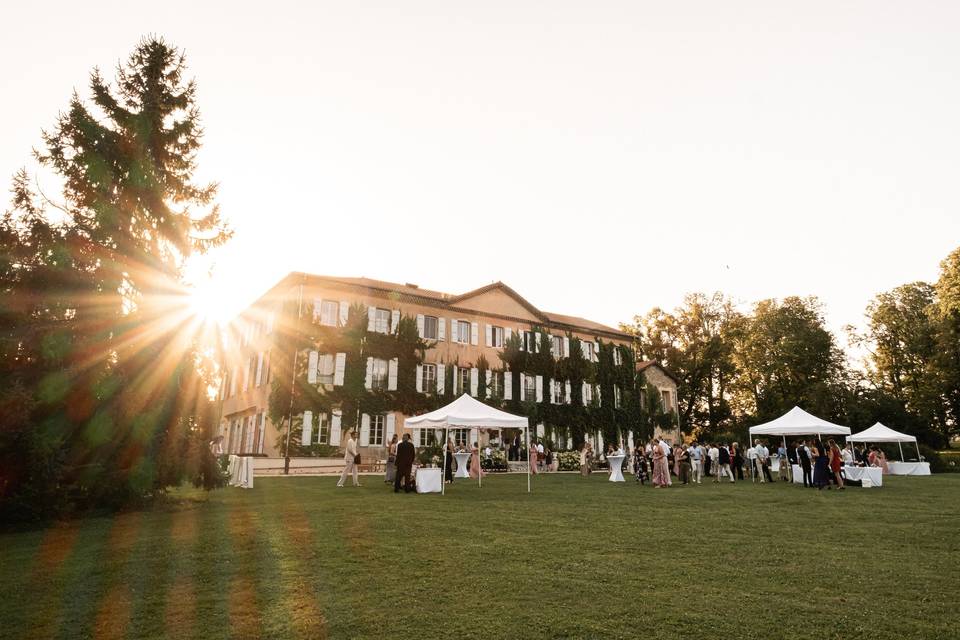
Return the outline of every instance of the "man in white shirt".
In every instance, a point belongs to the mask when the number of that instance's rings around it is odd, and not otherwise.
[[[697,442],[693,442],[691,447],[687,449],[690,459],[692,471],[692,479],[691,483],[702,484],[703,466],[703,449]]]
[[[760,448],[760,444],[759,440],[755,440],[755,446],[748,449],[747,454],[752,482],[756,482],[759,475],[761,483],[763,480],[761,473],[760,475],[759,469],[758,452]]]
[[[539,468],[542,472],[544,468],[545,452],[544,446],[541,442],[537,444],[537,464]]]
[[[719,457],[719,449],[715,444],[711,444],[708,452],[708,456],[711,461],[711,469],[714,476],[713,483],[719,483],[720,474]]]
[[[762,471],[761,482],[765,481],[773,482],[770,470],[770,455],[769,450],[765,445],[761,443],[758,453],[758,460]]]
[[[672,450],[671,446],[661,437],[659,440],[659,444],[665,456],[669,457]],[[672,486],[672,478],[669,470],[669,466],[668,464],[667,486]]]
[[[336,487],[343,487],[347,477],[352,474],[353,486],[357,487],[361,486],[358,479],[358,468],[355,462],[355,457],[357,454],[356,431],[351,431],[345,448],[344,459],[345,465]]]

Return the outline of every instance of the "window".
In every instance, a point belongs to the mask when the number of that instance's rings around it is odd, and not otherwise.
[[[551,336],[552,344],[552,353],[555,358],[559,358],[564,357],[564,340],[562,336]]]
[[[491,397],[501,398],[503,394],[503,372],[492,371],[491,373],[488,391]]]
[[[422,364],[422,390],[426,393],[432,393],[436,392],[437,384],[436,376],[437,376],[436,364]]]
[[[565,382],[558,380],[552,381],[554,402],[557,404],[566,404],[565,395]]]
[[[383,309],[377,308],[374,312],[374,331],[383,334],[389,334],[390,332],[391,313],[389,309]]]
[[[371,361],[371,388],[375,390],[386,390],[388,382],[388,363],[386,359],[374,358]]]
[[[450,433],[455,445],[459,447],[469,447],[469,437],[470,429],[453,429]]]
[[[524,392],[526,401],[535,401],[536,397],[536,380],[534,376],[529,376],[529,375],[524,378],[525,391]]]
[[[522,331],[522,346],[525,351],[532,353],[536,351],[536,333],[529,331]]]
[[[669,411],[672,409],[671,396],[671,392],[665,389],[661,391],[663,406],[665,411]]]
[[[581,345],[584,358],[588,361],[592,362],[594,359],[594,343],[589,341],[581,341]]]
[[[375,414],[370,416],[369,446],[383,446],[385,430],[386,418],[386,414]]]
[[[320,384],[334,384],[334,371],[335,363],[333,354],[321,354],[318,359],[317,374],[317,382]]]
[[[424,316],[423,335],[423,339],[438,340],[438,318],[433,316]]]
[[[622,357],[619,346],[614,346],[613,351],[613,358],[615,366],[620,366],[622,363]]]
[[[471,341],[471,323],[468,321],[457,320],[457,342],[463,344],[469,344]]]
[[[326,300],[322,300],[320,303],[319,318],[320,324],[326,326],[337,326],[338,322],[339,304],[338,302]]]
[[[458,380],[456,381],[458,386],[457,392],[458,394],[469,393],[471,386],[471,370],[466,368],[458,368]]]
[[[621,402],[621,392],[619,386],[614,385],[614,408],[616,409],[620,408]]]
[[[491,326],[491,346],[497,348],[502,348],[504,345],[504,328],[497,326]]]
[[[588,406],[592,403],[593,399],[593,386],[585,381],[583,384],[583,395],[584,405]]]
[[[317,444],[329,444],[330,424],[327,413],[320,413],[318,416],[318,427]]]
[[[434,446],[438,443],[437,436],[437,430],[432,428],[424,428],[420,430],[420,442],[419,446],[424,447]]]

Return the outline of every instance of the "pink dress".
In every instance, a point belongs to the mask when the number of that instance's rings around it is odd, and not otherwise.
[[[658,445],[653,452],[653,476],[652,481],[655,486],[667,486],[669,479],[669,470],[666,456]]]
[[[475,479],[486,475],[481,470],[478,450],[475,447],[472,451],[469,474],[471,478]]]

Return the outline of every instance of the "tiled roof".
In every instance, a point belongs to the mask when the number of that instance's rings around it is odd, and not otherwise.
[[[636,365],[637,372],[642,372],[652,366],[656,366],[660,369],[670,378],[679,385],[679,381],[673,373],[657,361],[651,360],[646,360],[642,361],[638,361]]]

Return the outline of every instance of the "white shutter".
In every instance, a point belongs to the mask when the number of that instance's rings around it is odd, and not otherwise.
[[[376,307],[368,307],[368,332],[372,332],[375,331],[376,317]]]
[[[535,341],[535,352],[541,352],[542,346],[543,333],[538,332],[534,335],[536,336]]]
[[[485,329],[486,347],[492,347],[492,329],[493,329],[492,325],[485,324]]]
[[[543,402],[543,376],[537,375],[535,379],[536,401],[537,403]]]
[[[549,352],[554,358],[558,358],[559,354],[555,353],[554,346],[554,336],[551,334],[548,335],[549,345]]]
[[[520,373],[520,401],[526,401],[526,386],[525,382],[526,376],[524,373]]]
[[[413,429],[413,443],[415,447],[419,447],[420,445],[420,437],[421,429],[417,428],[418,429]]]
[[[360,442],[358,446],[369,446],[370,438],[370,418],[369,414],[364,413],[361,417]]]
[[[335,362],[334,385],[337,386],[341,386],[344,384],[345,366],[345,353],[336,353]]]
[[[595,392],[596,391],[595,395],[597,400],[597,404],[601,406],[602,406],[601,387],[598,383],[596,386]]]
[[[245,360],[244,366],[243,375],[242,391],[246,391],[249,385],[250,369],[250,360],[249,358]]]
[[[476,397],[478,393],[479,370],[476,367],[472,368],[470,373],[471,385],[470,394],[474,397]]]
[[[423,393],[423,364],[416,364],[416,391]]]
[[[368,356],[366,364],[365,388],[369,390],[372,388],[372,380],[373,358]]]
[[[603,451],[603,441],[602,432],[598,431],[597,434],[597,449],[596,449],[598,453]]]
[[[398,324],[400,319],[400,311],[395,309],[391,313],[391,324],[390,333],[397,333]]]
[[[436,368],[436,382],[437,394],[440,395],[444,393],[445,389],[445,365],[437,363]]]
[[[266,412],[262,412],[261,415],[259,436],[257,445],[254,453],[262,454],[263,452],[264,441],[266,426]]]
[[[571,404],[572,400],[572,387],[571,383],[568,379],[565,384],[565,404]]]
[[[569,450],[572,450],[574,446],[572,436],[568,436],[566,448]]]
[[[471,328],[470,345],[478,345],[479,337],[479,326],[478,322],[471,322]]]
[[[584,381],[581,386],[581,390],[582,404],[585,407],[590,405],[587,398],[588,394],[588,383]]]
[[[257,387],[261,386],[262,373],[263,369],[264,356],[264,352],[258,352],[258,359],[256,371],[255,382],[255,386]]]
[[[254,453],[254,444],[253,442],[256,419],[256,415],[252,415],[248,418],[247,429],[247,434],[245,440],[245,452]]]
[[[492,372],[488,368],[485,372],[486,397],[488,400],[491,396],[491,384]]]
[[[304,446],[310,446],[312,435],[312,422],[313,416],[312,411],[307,410],[303,412],[302,423],[302,433],[301,444]]]
[[[593,362],[599,362],[599,341],[594,340],[594,349]]]
[[[581,352],[583,357],[586,359],[588,358],[588,349],[587,344],[589,344],[585,341],[580,341]]]
[[[555,390],[556,392],[555,386],[551,378],[547,378],[546,382],[549,390],[549,400],[550,404],[556,404],[557,400]]]
[[[438,341],[446,341],[446,332],[447,318],[438,318],[438,332],[437,337]]]
[[[536,425],[536,434],[537,438],[542,438],[544,437],[545,429],[543,423],[540,423]]]
[[[570,353],[570,340],[568,336],[563,336],[563,351],[562,357],[569,357]]]
[[[503,396],[505,400],[512,400],[512,372],[508,371],[504,371],[504,387]]]
[[[629,432],[628,433],[628,439],[627,446],[629,451],[632,452],[634,448],[634,441],[633,432],[631,431]]]
[[[526,332],[522,330],[518,330],[518,335],[520,339],[519,350],[522,352],[526,350]]]
[[[385,444],[389,444],[391,442],[392,438],[396,431],[396,416],[393,412],[386,415],[386,421]]]
[[[425,338],[424,337],[424,333],[425,329],[424,327],[425,323],[425,318],[423,314],[417,314],[417,324],[418,334],[421,339]]]
[[[392,358],[388,364],[388,390],[393,391],[397,390],[398,361],[398,358]]]
[[[509,327],[508,327],[504,329],[504,343],[508,342],[512,337],[513,330]]]
[[[459,332],[458,321],[455,319],[453,319],[450,326],[451,342],[458,342],[458,330]]]
[[[317,380],[318,356],[318,351],[309,351],[307,379],[309,384],[316,384]]]
[[[455,396],[461,395],[465,391],[461,388],[458,389],[459,381],[459,368],[457,365],[453,365],[452,374],[452,391]]]
[[[348,322],[349,308],[349,303],[346,301],[339,301],[339,320],[340,326],[346,326]]]
[[[331,423],[330,442],[330,446],[340,446],[341,434],[342,411],[339,409],[334,409],[332,413]]]

